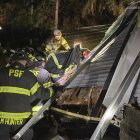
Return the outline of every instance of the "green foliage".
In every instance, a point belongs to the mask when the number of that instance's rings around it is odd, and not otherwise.
[[[31,1],[23,0],[13,0],[9,1],[3,0],[3,3],[1,0],[0,5],[0,14],[3,14],[1,22],[1,24],[3,24],[7,26],[12,25],[10,26],[19,27],[31,27],[32,25],[32,28],[51,28],[53,27],[54,17],[54,11],[55,5],[50,3],[50,1],[42,0],[34,0],[33,6],[32,8]],[[33,7],[33,13],[32,15],[31,11]]]
[[[4,18],[3,23],[4,21],[4,25],[20,26],[29,26],[30,22],[30,19],[29,14],[30,14],[28,6],[25,6],[28,4],[23,1],[19,1],[17,0],[15,4],[15,0],[9,2],[7,1],[5,2],[0,5],[1,12],[2,10],[3,12],[5,17],[2,18]]]
[[[70,0],[62,0],[60,1],[60,5],[61,5],[59,10],[60,10],[59,14],[60,13],[59,23],[59,27],[61,24],[62,27],[60,28],[67,28],[67,26],[69,26],[70,23],[73,23],[71,22],[72,20],[70,19],[74,19],[73,20],[74,23],[75,17],[74,18],[75,12],[75,8],[74,8],[76,4],[77,3],[73,0],[71,0],[71,3]],[[77,18],[79,16],[77,13]],[[77,21],[78,23],[78,18]],[[63,26],[65,26],[66,24],[66,27]],[[73,17],[72,16],[73,14]]]
[[[83,17],[87,16],[88,15],[101,16],[107,14],[111,15],[115,17],[119,16],[124,10],[132,0],[87,0],[87,2],[84,8],[83,9],[83,14],[82,12]]]
[[[46,29],[47,28],[51,29],[54,28],[54,17],[55,7],[55,3],[51,3],[50,1],[44,1],[46,0],[42,1],[44,0],[41,1],[35,6],[33,18],[34,27],[39,28],[39,27],[42,28]]]
[[[111,22],[117,17],[132,0],[59,0],[60,3],[59,8],[59,28],[64,29],[74,28],[84,26],[89,26],[97,24],[103,24]],[[4,25],[8,25],[16,27],[33,28],[52,29],[54,28],[55,12],[55,0],[0,0],[0,24]],[[33,13],[32,15],[31,9],[33,9]],[[33,1],[33,3],[30,2]]]
[[[82,15],[82,9],[83,9],[85,5],[87,0],[61,0],[60,3],[60,10],[59,27],[60,27],[66,30],[66,29],[73,28],[77,28],[83,26],[93,25],[95,24],[95,20],[92,18],[91,20],[91,17],[87,17],[83,18]]]

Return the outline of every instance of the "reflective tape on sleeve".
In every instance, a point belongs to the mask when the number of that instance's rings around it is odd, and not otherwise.
[[[34,84],[34,85],[30,90],[30,91],[32,95],[35,94],[40,86],[40,84],[38,82]]]
[[[43,105],[39,105],[41,106],[34,106],[32,109],[33,112],[36,112],[40,110]]]
[[[60,65],[56,56],[54,53],[49,54],[51,55],[53,59],[55,64],[56,64],[57,68],[60,69],[62,68],[62,65]]]
[[[59,78],[61,76],[58,74],[54,74],[52,73],[50,74],[52,78]]]
[[[44,83],[43,86],[44,88],[48,88],[54,85],[54,83],[53,83],[49,81],[49,82]]]
[[[54,93],[54,91],[52,87],[47,88],[49,89],[50,96],[51,98]]]

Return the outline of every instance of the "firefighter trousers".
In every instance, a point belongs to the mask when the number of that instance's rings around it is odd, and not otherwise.
[[[16,134],[22,127],[23,126],[15,125],[10,125],[0,124],[0,140],[10,140],[10,138]],[[31,140],[33,136],[33,131],[34,130],[30,129],[19,139],[22,140]]]

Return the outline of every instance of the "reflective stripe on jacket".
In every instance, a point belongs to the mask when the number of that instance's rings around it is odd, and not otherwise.
[[[44,89],[42,89],[42,98],[46,100],[47,99],[49,98],[53,95],[54,91],[53,93],[53,88],[50,86],[53,86],[53,83],[51,81],[51,76],[49,72],[45,69],[41,67],[36,67],[32,70],[29,70],[34,73],[37,78],[38,81],[41,85],[42,87],[43,85]],[[39,112],[39,110],[43,105],[43,104],[40,100],[40,102],[34,105],[33,103],[32,112],[33,116],[38,110]],[[34,71],[38,71],[38,72],[37,76],[35,73],[37,73]],[[42,114],[41,116],[43,116]]]
[[[54,40],[53,41],[54,45],[55,44],[54,48],[56,49],[54,50],[64,50],[68,51],[70,48],[67,42],[64,38],[65,37],[61,37],[60,41]]]
[[[31,112],[22,112],[18,113],[14,112],[15,113],[11,112],[13,113],[9,112],[1,112],[0,110],[0,118],[12,118],[16,119],[21,118],[29,118],[31,114]]]
[[[50,53],[54,52],[58,50],[63,50],[68,51],[70,48],[67,41],[63,38],[65,37],[61,37],[61,39],[59,40],[57,40],[54,38],[47,44],[45,49],[46,51],[46,52]]]
[[[62,67],[61,63],[60,65],[57,58],[55,54],[56,53],[51,53],[50,55],[53,59],[54,62],[58,69],[61,69]]]
[[[28,118],[31,116],[31,107],[30,103],[33,96],[36,96],[40,94],[39,90],[38,89],[40,86],[36,78],[32,73],[27,70],[20,64],[14,64],[10,66],[2,69],[0,69],[0,124],[15,125],[22,125],[20,124],[24,121],[22,120]]]

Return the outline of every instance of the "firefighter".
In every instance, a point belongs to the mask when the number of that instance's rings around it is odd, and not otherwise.
[[[4,49],[4,48],[0,46],[0,68],[2,68],[8,66],[10,62],[10,58],[15,52],[15,50],[11,49]]]
[[[35,61],[34,63],[35,67],[31,70],[30,71],[34,73],[34,74],[37,78],[38,82],[44,87],[45,93],[43,94],[46,94],[47,98],[49,98],[53,96],[54,92],[53,88],[54,84],[51,80],[51,76],[49,72],[44,68],[45,66],[46,55],[42,52],[37,52],[35,55]],[[46,132],[48,132],[49,124],[50,126],[49,120],[50,116],[49,111],[49,107],[47,107],[45,113],[44,112],[41,116],[40,114],[39,120],[37,120],[38,122],[33,126],[34,134],[33,140],[42,139],[42,136],[43,138],[44,140],[45,138],[46,137],[41,135],[43,134],[42,129],[47,130]],[[33,106],[32,111],[35,115],[38,112],[43,105],[43,103],[44,102],[40,101],[34,106]],[[47,125],[45,125],[46,123],[47,121]]]
[[[34,61],[35,67],[31,70],[30,70],[37,78],[37,79],[39,83],[39,84],[43,86],[45,91],[44,91],[46,95],[45,95],[46,97],[44,98],[50,98],[54,93],[52,86],[55,84],[51,81],[51,76],[49,72],[44,68],[45,66],[45,64],[46,60],[45,62],[46,55],[42,52],[38,52],[37,54],[36,52],[35,59],[35,63]],[[41,108],[43,104],[40,102],[35,106],[33,107],[32,111],[35,113]]]
[[[34,55],[35,57],[35,52],[33,48],[27,46],[24,48],[22,48],[22,51],[26,53],[28,56],[30,60],[29,62],[28,60],[27,67],[31,67],[33,64],[35,59]]]
[[[26,68],[27,61],[29,60],[28,56],[25,52],[21,51],[19,51],[14,54],[12,58],[15,60],[13,64],[0,70],[0,140],[9,140],[11,136],[13,136],[27,121],[32,115],[31,112],[31,105],[30,103],[32,99],[32,97],[39,95],[38,98],[41,94],[38,89],[40,88],[39,82],[38,84],[36,77],[29,71]],[[30,140],[33,134],[32,130],[29,129],[22,137],[23,138],[21,139]]]
[[[62,67],[61,63],[60,65],[59,62],[55,54],[56,53],[60,51],[69,51],[70,49],[70,48],[67,42],[62,35],[61,31],[57,29],[58,30],[54,30],[54,36],[49,42],[48,40],[45,48],[46,52],[49,54],[47,58],[47,60],[51,57],[52,57],[54,62],[58,69],[61,69]]]
[[[55,30],[54,31],[54,37],[51,41],[52,44],[53,42],[55,50],[66,50],[66,51],[70,50],[70,47],[67,42],[62,35],[61,31],[57,29]]]
[[[34,62],[35,68],[33,69],[38,71],[39,72],[35,74],[37,77],[38,81],[40,84],[44,84],[44,83],[49,81],[51,77],[50,78],[50,74],[45,68],[46,59],[45,61],[46,55],[42,52],[37,52],[35,55],[35,61]]]

